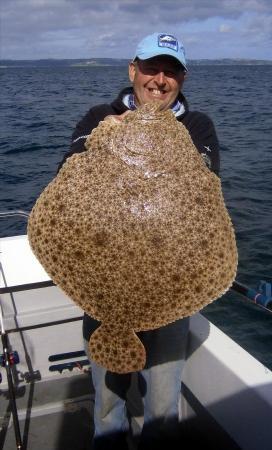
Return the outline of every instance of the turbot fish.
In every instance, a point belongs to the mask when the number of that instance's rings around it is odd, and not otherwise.
[[[208,169],[192,141],[189,132],[182,123],[178,122],[170,110],[162,111],[158,103],[150,103],[128,114],[122,121],[112,118],[102,121],[86,140],[86,151],[69,157],[57,175],[43,191],[33,207],[28,224],[28,235],[32,250],[54,282],[78,305],[88,314],[99,321],[100,325],[91,336],[89,346],[92,359],[110,371],[124,373],[141,370],[146,364],[146,351],[136,332],[155,329],[197,312],[226,292],[234,281],[237,268],[237,252],[234,229],[223,199],[220,179]]]

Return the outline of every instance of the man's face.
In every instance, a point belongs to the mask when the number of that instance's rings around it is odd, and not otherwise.
[[[146,103],[156,100],[160,100],[164,110],[168,109],[174,102],[183,84],[185,73],[181,65],[176,60],[171,57],[165,56],[160,56],[144,60],[138,60],[129,64],[129,77],[131,82],[133,83],[136,105],[140,106]]]

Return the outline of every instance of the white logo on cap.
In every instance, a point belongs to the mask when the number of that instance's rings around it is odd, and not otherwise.
[[[172,37],[168,36],[163,36],[165,37],[161,37],[161,41],[170,41],[170,42],[174,39]]]
[[[176,51],[178,51],[178,41],[174,36],[165,34],[160,34],[158,37],[158,46],[161,47],[165,47],[170,48]]]

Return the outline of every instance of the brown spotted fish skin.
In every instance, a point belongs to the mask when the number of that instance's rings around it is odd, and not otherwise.
[[[157,104],[146,104],[120,121],[112,119],[101,122],[86,140],[86,152],[74,155],[67,160],[58,174],[39,197],[31,213],[28,225],[28,235],[31,246],[38,259],[56,284],[87,313],[102,323],[90,338],[90,353],[95,361],[113,372],[124,373],[142,369],[145,364],[145,350],[135,331],[154,329],[195,313],[227,291],[234,281],[237,267],[237,252],[234,232],[231,221],[225,206],[219,178],[207,168],[195,147],[186,128],[176,120],[171,111],[160,111]]]

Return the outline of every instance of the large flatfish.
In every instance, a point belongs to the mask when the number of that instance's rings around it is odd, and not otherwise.
[[[124,373],[144,368],[146,357],[145,350],[135,332],[154,329],[195,313],[227,291],[235,278],[237,266],[237,253],[234,230],[224,202],[219,178],[207,168],[201,156],[195,147],[186,128],[178,122],[170,110],[162,111],[157,103],[150,103],[129,114],[121,122],[113,119],[102,121],[87,139],[85,152],[71,156],[65,163],[59,173],[43,191],[32,210],[28,225],[28,236],[33,251],[52,279],[69,297],[87,313],[102,323],[90,338],[91,357],[99,364],[114,372]]]

